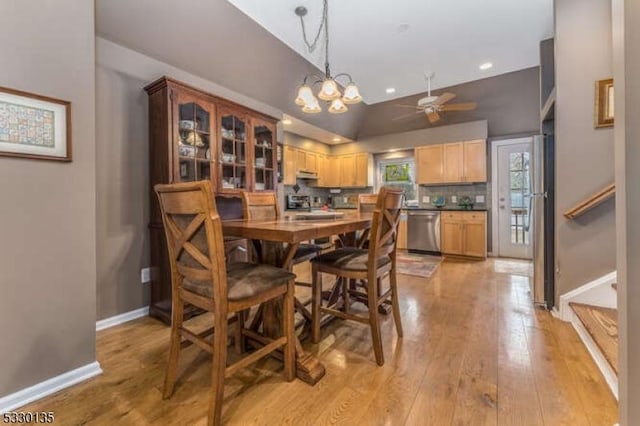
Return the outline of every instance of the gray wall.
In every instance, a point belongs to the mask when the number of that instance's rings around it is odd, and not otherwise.
[[[539,134],[539,66],[432,91],[436,94],[451,92],[458,96],[450,103],[477,102],[477,110],[461,112],[446,112],[441,114],[442,119],[431,125],[422,114],[414,114],[404,118],[393,120],[394,118],[413,113],[411,109],[396,106],[400,104],[412,106],[417,104],[418,99],[425,97],[426,93],[410,96],[368,106],[362,125],[359,129],[358,139],[365,139],[375,136],[441,126],[478,120],[488,120],[488,137]]]
[[[298,148],[321,153],[327,154],[331,154],[331,148],[326,144],[313,139],[302,136],[289,132],[284,131],[283,134],[282,144],[294,146]]]
[[[462,140],[483,139],[487,138],[487,120],[475,121],[446,126],[441,126],[392,134],[360,139],[356,142],[332,146],[332,154],[339,155],[357,152],[367,152],[378,153],[386,151],[390,149],[402,149],[413,148],[417,146],[458,141]]]
[[[0,191],[2,198],[0,205],[0,284],[0,323],[4,324],[0,348],[0,397],[95,361],[96,228],[95,211],[95,139],[94,116],[95,108],[94,3],[82,0],[61,0],[55,1],[24,0],[17,2],[2,2],[0,18],[0,56],[4,58],[0,70],[0,85],[67,100],[72,102],[72,124],[73,162],[67,164],[54,162],[5,158],[0,157]]]
[[[556,90],[557,98],[555,109],[556,159],[556,259],[558,272],[556,282],[556,305],[558,296],[616,269],[615,224],[614,201],[610,200],[575,220],[569,222],[562,213],[580,201],[614,181],[614,142],[612,129],[594,129],[594,85],[596,80],[612,77],[611,18],[611,4],[609,0],[556,0],[555,5]]]
[[[317,126],[353,139],[366,108],[364,104],[349,106],[349,112],[336,116],[325,111],[316,115],[305,114],[292,102],[295,97],[297,88],[306,74],[320,71],[246,15],[225,0],[204,1],[200,0],[181,0],[178,7],[175,0],[96,0],[97,34],[105,38],[203,78],[278,108],[292,116],[297,117]]]
[[[613,11],[614,80],[616,88],[615,115],[616,211],[618,292],[619,326],[619,419],[622,426],[633,426],[640,417],[640,406],[637,402],[640,398],[640,335],[637,330],[640,326],[640,288],[637,284],[640,280],[640,225],[637,219],[640,215],[640,192],[637,187],[640,177],[640,144],[640,121],[636,119],[640,113],[640,84],[637,77],[640,73],[640,52],[637,47],[640,43],[640,4],[635,0],[613,0]]]

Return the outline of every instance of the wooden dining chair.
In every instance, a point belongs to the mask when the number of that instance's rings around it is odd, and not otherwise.
[[[285,377],[289,381],[293,380],[295,371],[294,300],[294,274],[282,269],[267,265],[249,263],[233,263],[225,266],[224,247],[221,221],[216,208],[210,183],[205,181],[154,186],[160,204],[170,260],[172,289],[172,319],[169,357],[164,386],[163,398],[169,398],[173,392],[178,369],[179,353],[182,347],[194,344],[213,355],[212,380],[208,424],[221,425],[221,413],[225,378],[279,348],[283,348]],[[265,343],[263,347],[227,367],[228,316],[256,305],[283,298],[282,327],[283,337],[271,339],[244,328],[242,321],[238,321],[238,336],[248,336]],[[183,310],[186,302],[213,314],[213,329],[198,334],[187,328],[183,320]],[[210,340],[205,338],[212,330],[214,335]]]
[[[378,365],[384,365],[384,358],[381,339],[378,307],[384,303],[391,304],[397,332],[400,338],[403,334],[399,306],[396,273],[396,249],[397,233],[403,198],[403,191],[383,187],[377,196],[377,200],[373,215],[369,248],[345,247],[323,254],[312,260],[312,341],[317,344],[320,339],[320,327],[323,313],[344,319],[353,320],[370,325],[376,361]],[[342,300],[328,306],[323,306],[321,273],[331,274],[340,278],[342,289]],[[350,313],[351,299],[365,303],[368,307],[368,317],[361,316]],[[390,288],[382,294],[381,280],[387,276],[389,277]],[[350,284],[353,280],[363,282],[363,286],[354,287]]]
[[[276,220],[281,217],[277,202],[276,194],[272,192],[268,193],[264,192],[251,192],[243,191],[242,194],[244,218],[248,220]],[[298,264],[313,259],[318,255],[322,249],[319,245],[313,244],[300,244],[297,249],[292,261],[292,265]],[[260,249],[256,247],[256,252]]]

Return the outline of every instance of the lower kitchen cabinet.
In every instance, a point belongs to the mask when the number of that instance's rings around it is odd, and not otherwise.
[[[407,249],[407,213],[403,211],[401,214],[399,223],[398,228],[397,245],[397,249]]]
[[[443,254],[457,255],[482,258],[486,258],[487,254],[486,219],[486,212],[462,212],[446,211],[441,213],[441,250]]]

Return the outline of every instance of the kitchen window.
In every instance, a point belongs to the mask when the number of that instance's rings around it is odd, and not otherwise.
[[[412,157],[406,158],[385,159],[377,161],[376,192],[383,186],[401,189],[405,192],[406,202],[417,202],[418,198],[418,190],[415,177],[415,162]]]

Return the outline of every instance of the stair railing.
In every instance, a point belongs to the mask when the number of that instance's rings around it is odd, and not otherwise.
[[[600,191],[592,195],[586,199],[578,203],[570,209],[564,212],[564,215],[567,219],[572,220],[580,216],[595,207],[601,204],[614,196],[615,196],[615,184],[611,184]]]

